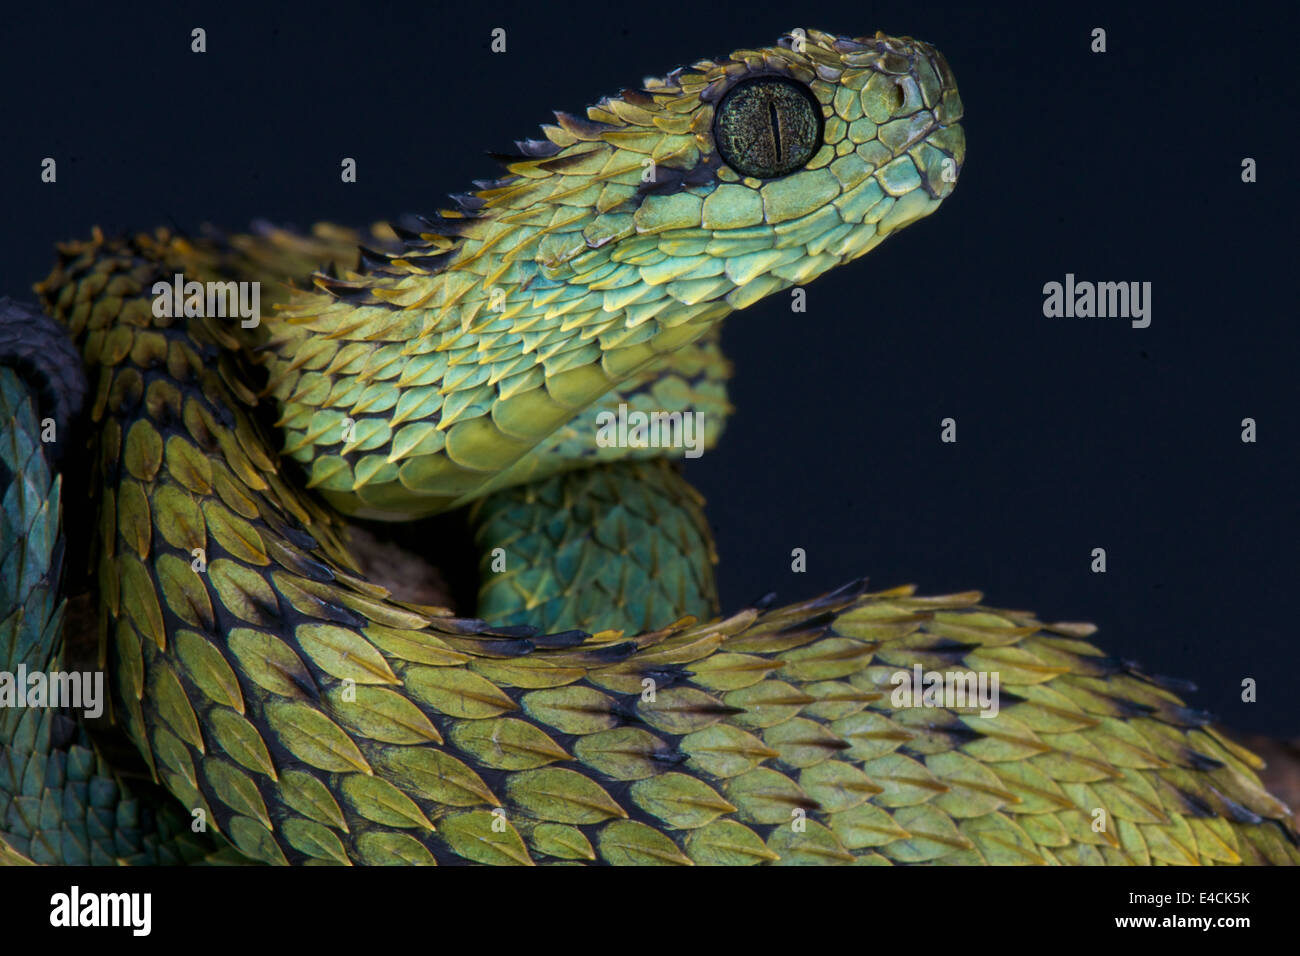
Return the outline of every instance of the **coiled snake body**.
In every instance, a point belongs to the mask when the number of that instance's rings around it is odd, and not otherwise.
[[[111,673],[113,725],[91,733],[73,714],[49,708],[0,708],[0,846],[7,857],[38,862],[497,863],[1248,863],[1300,861],[1286,809],[1259,785],[1258,761],[1181,702],[1170,685],[1102,654],[1086,640],[1093,628],[983,607],[976,592],[920,598],[908,587],[867,594],[859,584],[798,605],[717,616],[712,545],[698,499],[670,459],[683,449],[596,443],[601,412],[703,413],[708,446],[728,410],[717,333],[722,317],[856,258],[935,208],[952,190],[965,153],[957,88],[942,55],[918,40],[796,32],[776,46],[697,63],[552,124],[456,209],[363,239],[332,227],[189,239],[166,233],[68,244],[39,290],[45,310],[65,326],[89,374],[90,456],[39,439],[49,421],[70,433],[77,363],[35,313],[7,302],[1,383],[0,667],[55,671],[69,662],[60,636],[81,623],[60,599],[60,493],[89,470],[95,527],[69,527],[74,545],[89,540],[100,664]],[[360,570],[340,516],[402,520],[468,506],[482,572],[476,618],[397,600]],[[159,314],[154,286],[178,275],[197,282],[260,281],[265,309],[255,329],[223,316]],[[924,671],[998,674],[1002,693],[996,717],[957,702],[897,703],[897,674]],[[130,771],[115,736],[132,740],[145,765]]]

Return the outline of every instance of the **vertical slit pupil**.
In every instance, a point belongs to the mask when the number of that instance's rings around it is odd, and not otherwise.
[[[774,154],[775,160],[779,163],[783,156],[780,131],[780,122],[779,113],[775,103],[769,101],[768,105],[769,117],[775,149]]]
[[[766,179],[784,176],[810,161],[820,145],[823,132],[822,108],[809,89],[791,80],[761,75],[742,82],[728,92],[719,105],[713,123],[714,139],[721,159],[740,175]]]

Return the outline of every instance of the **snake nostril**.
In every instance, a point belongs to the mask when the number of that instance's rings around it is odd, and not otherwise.
[[[901,83],[895,83],[893,87],[887,92],[887,105],[891,113],[898,113],[902,108],[906,100],[906,95]]]

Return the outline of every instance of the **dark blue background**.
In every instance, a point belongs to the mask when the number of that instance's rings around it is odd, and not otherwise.
[[[1104,649],[1202,685],[1192,700],[1239,729],[1298,735],[1296,592],[1296,176],[1294,15],[1239,3],[1206,12],[1188,4],[1149,13],[1101,3],[1039,11],[928,3],[492,4],[310,5],[293,14],[263,4],[213,3],[146,13],[128,7],[7,9],[0,64],[5,148],[0,153],[4,293],[23,295],[50,267],[54,241],[104,228],[241,226],[257,217],[305,225],[322,218],[357,224],[445,206],[444,195],[497,172],[483,152],[533,134],[552,109],[573,110],[693,59],[771,42],[796,25],[855,35],[881,30],[924,37],[947,54],[967,107],[968,162],[956,195],[933,217],[809,287],[807,314],[792,314],[783,296],[730,318],[724,342],[737,367],[731,397],[738,410],[720,448],[687,468],[710,502],[728,610],[770,589],[786,600],[809,596],[865,573],[880,587],[913,581],[930,593],[979,587],[996,606],[1036,609],[1045,620],[1095,620]],[[1070,272],[1082,279],[1152,281],[1153,325],[1138,331],[1122,320],[1043,318],[1041,286]],[[57,186],[39,183],[41,157],[59,159]],[[358,158],[359,183],[339,183],[341,157]],[[939,443],[939,421],[958,419],[958,445]],[[1107,548],[1109,573],[1089,573],[1091,548]],[[1240,703],[1240,680],[1260,681],[1259,704]],[[208,53],[189,53],[191,27],[207,29]],[[1259,183],[1240,183],[1242,157],[1259,161]],[[1258,419],[1259,443],[1241,444],[1240,420]],[[1109,53],[1089,53],[1090,31],[1107,29]],[[790,573],[791,548],[808,550],[808,573]],[[489,32],[507,28],[508,53],[489,52]]]

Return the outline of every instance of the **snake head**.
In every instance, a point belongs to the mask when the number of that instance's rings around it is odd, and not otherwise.
[[[889,234],[932,212],[953,190],[965,157],[961,102],[951,70],[940,53],[925,42],[883,35],[853,39],[796,29],[769,48],[735,51],[727,60],[704,60],[597,103],[584,119],[557,113],[558,126],[543,127],[549,142],[521,144],[550,158],[507,166],[530,186],[541,171],[579,187],[581,175],[601,182],[601,190],[579,195],[592,200],[590,215],[539,238],[535,260],[546,277],[568,282],[592,271],[580,267],[603,259],[639,263],[638,282],[666,293],[662,297],[638,290],[603,297],[607,313],[630,299],[634,324],[651,315],[677,325],[677,316],[705,303],[719,303],[708,315],[740,308],[776,291],[805,283],[828,269],[862,255]],[[574,190],[554,188],[563,205],[573,205]],[[486,194],[486,213],[505,196]]]
[[[714,406],[725,407],[725,364],[711,344],[723,317],[862,255],[888,235],[933,211],[953,189],[964,158],[961,102],[948,64],[928,43],[882,35],[854,40],[797,29],[772,47],[735,51],[727,59],[701,61],[598,102],[582,117],[560,112],[539,139],[520,141],[518,154],[502,158],[506,174],[455,200],[459,208],[419,220],[419,229],[397,231],[402,247],[386,255],[364,249],[360,269],[338,276],[315,276],[318,291],[297,295],[271,333],[270,389],[280,400],[289,453],[311,468],[311,481],[337,508],[370,517],[402,517],[455,507],[495,490],[592,460],[592,411],[646,388],[661,409],[667,393],[684,407],[696,399],[684,387],[654,388],[656,381],[678,370],[681,383],[712,382]]]
[[[771,49],[734,52],[728,61],[697,63],[690,74],[680,70],[646,87],[665,114],[693,116],[694,141],[661,158],[667,174],[646,192],[638,210],[637,235],[647,235],[665,225],[709,231],[713,240],[711,254],[729,259],[723,274],[738,286],[726,296],[736,309],[778,289],[807,282],[827,269],[860,256],[892,232],[933,211],[953,190],[964,159],[963,106],[944,56],[924,42],[877,33],[874,38],[846,39],[815,31],[794,30]],[[738,248],[764,252],[761,256],[729,255],[728,239]],[[611,101],[607,108],[616,115],[627,111]]]

